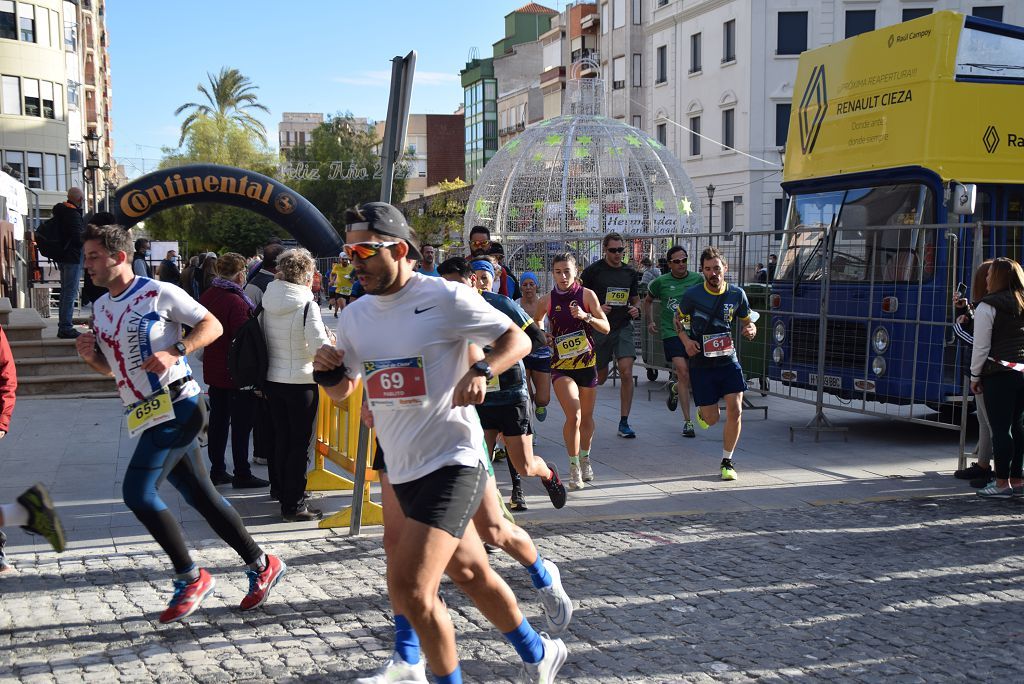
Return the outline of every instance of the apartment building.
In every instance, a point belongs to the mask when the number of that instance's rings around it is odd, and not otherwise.
[[[286,154],[290,150],[308,144],[311,140],[312,132],[324,122],[324,115],[320,113],[308,113],[284,112],[278,126],[278,137],[279,149],[282,154]]]

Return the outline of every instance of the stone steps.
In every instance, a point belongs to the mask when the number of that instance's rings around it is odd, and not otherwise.
[[[87,398],[100,393],[108,394],[116,389],[114,380],[96,373],[83,364],[88,369],[89,375],[82,373],[44,375],[23,377],[19,375],[17,392],[18,396],[28,396],[51,395],[59,394]]]

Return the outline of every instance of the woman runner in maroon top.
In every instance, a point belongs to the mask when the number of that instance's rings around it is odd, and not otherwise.
[[[574,255],[566,253],[555,257],[551,265],[555,288],[539,301],[536,310],[547,314],[550,324],[549,342],[554,351],[551,364],[552,381],[556,395],[565,415],[563,436],[570,463],[569,488],[582,490],[585,481],[592,481],[594,477],[589,455],[595,427],[593,417],[597,386],[596,363],[591,329],[607,334],[611,328],[595,293],[583,287],[577,280],[577,264]]]

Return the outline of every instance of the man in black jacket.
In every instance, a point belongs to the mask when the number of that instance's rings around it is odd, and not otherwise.
[[[68,190],[67,201],[54,206],[52,212],[60,227],[60,234],[65,246],[64,254],[57,263],[61,276],[61,287],[58,311],[58,338],[73,339],[82,334],[73,327],[73,316],[75,303],[78,297],[83,270],[82,257],[82,238],[85,228],[82,210],[84,195],[80,188],[73,187]]]

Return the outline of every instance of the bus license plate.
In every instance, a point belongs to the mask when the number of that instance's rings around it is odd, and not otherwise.
[[[842,376],[825,375],[824,380],[823,387],[830,389],[842,389]],[[818,378],[817,374],[810,373],[808,376],[808,383],[816,388],[817,385]]]

